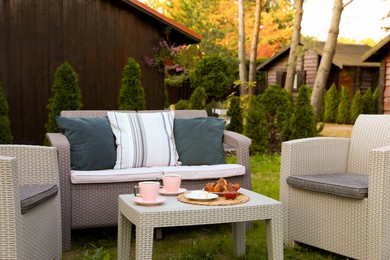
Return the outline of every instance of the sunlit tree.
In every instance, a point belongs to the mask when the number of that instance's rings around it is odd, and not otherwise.
[[[301,23],[303,15],[303,0],[296,0],[296,11],[294,25],[294,29],[291,43],[290,48],[289,57],[287,67],[287,72],[285,86],[284,86],[286,90],[292,92],[294,83],[294,79],[296,71],[297,54],[297,50],[300,42],[301,27]]]
[[[342,0],[334,0],[333,11],[331,22],[328,33],[328,36],[323,50],[323,54],[321,59],[315,80],[311,97],[311,104],[313,107],[317,118],[319,116],[321,103],[326,87],[326,83],[329,76],[333,58],[336,50],[337,40],[339,32],[339,27],[341,19],[342,12],[346,5],[352,2],[354,0],[350,0],[348,3],[344,4]]]

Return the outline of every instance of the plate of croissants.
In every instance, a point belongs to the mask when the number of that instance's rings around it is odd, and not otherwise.
[[[220,178],[219,180],[212,182],[206,183],[203,189],[203,190],[214,193],[220,195],[221,195],[225,192],[230,191],[235,191],[239,192],[240,188],[240,184],[236,183],[231,183],[227,182],[224,178]]]

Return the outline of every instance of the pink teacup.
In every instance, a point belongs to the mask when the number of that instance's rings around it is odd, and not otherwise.
[[[144,201],[156,201],[156,200],[158,196],[160,187],[160,183],[155,181],[144,181],[146,182],[142,182],[138,183],[138,186],[134,186],[134,195],[136,196],[140,195]],[[138,189],[139,193],[138,195],[137,191]]]
[[[178,192],[180,188],[181,182],[181,175],[177,174],[164,174],[162,178],[165,191],[170,192]]]

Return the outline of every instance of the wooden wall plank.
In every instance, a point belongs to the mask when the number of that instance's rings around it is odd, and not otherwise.
[[[90,91],[94,88],[98,88],[100,84],[97,77],[97,67],[100,62],[98,58],[98,54],[97,23],[97,16],[96,7],[98,1],[92,0],[86,0],[85,15],[85,28],[84,32],[86,36],[85,39],[84,69],[84,88],[83,99],[86,102],[85,107],[99,107],[97,100],[97,95],[100,94],[96,91]]]
[[[105,95],[107,99],[113,101],[117,99],[118,93],[117,89],[120,83],[119,79],[121,78],[116,76],[118,71],[118,60],[117,55],[118,57],[117,46],[118,35],[117,20],[118,16],[117,14],[118,10],[110,2],[107,6],[107,39],[106,43],[107,53],[107,58],[106,60],[107,64],[107,68],[110,73],[107,73],[107,85],[105,89]]]
[[[9,38],[8,33],[8,28],[9,16],[8,18],[9,10],[9,1],[3,2],[5,1],[0,1],[0,57],[5,57],[2,59],[0,59],[0,82],[4,85],[7,80],[7,66],[8,52],[9,52],[8,47],[8,42]]]
[[[36,38],[35,57],[35,66],[36,70],[35,75],[35,86],[42,86],[34,88],[36,96],[36,102],[35,119],[33,115],[31,120],[35,120],[35,127],[40,128],[39,132],[45,132],[45,124],[47,121],[47,108],[48,100],[50,96],[50,92],[48,86],[50,85],[49,80],[50,79],[48,67],[49,67],[49,25],[50,23],[48,9],[48,1],[37,1],[36,4],[36,23],[35,25],[36,29],[36,33],[35,40]],[[42,136],[42,145],[43,141],[44,136]]]
[[[107,78],[107,74],[114,68],[109,68],[107,64],[107,56],[108,52],[107,47],[107,5],[108,5],[107,1],[97,1],[96,6],[96,27],[97,41],[98,51],[97,56],[98,62],[96,65],[96,71],[97,85],[94,87],[100,89],[100,91],[96,91],[95,96],[96,104],[98,108],[105,109],[113,109],[111,102],[107,102],[106,90],[105,87],[108,83]]]
[[[33,132],[38,128],[42,129],[41,122],[37,121],[35,117],[36,114],[40,109],[37,103],[38,97],[35,91],[36,87],[31,86],[37,86],[37,70],[36,61],[38,57],[37,54],[36,23],[37,4],[35,0],[26,0],[22,2],[22,11],[21,15],[23,32],[22,37],[22,61],[19,66],[22,79],[22,102],[21,104],[23,112],[23,117],[22,117],[25,135],[28,133]]]
[[[27,141],[24,134],[24,128],[22,102],[23,96],[21,71],[22,57],[22,18],[21,11],[22,1],[9,1],[9,30],[8,39],[9,57],[7,61],[8,63],[8,82],[5,86],[6,95],[8,96],[9,108],[9,116],[10,116],[12,132],[14,137],[14,141],[22,140],[20,141]]]

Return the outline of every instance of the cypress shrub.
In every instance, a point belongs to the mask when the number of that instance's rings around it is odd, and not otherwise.
[[[204,58],[198,62],[193,72],[191,73],[190,78],[191,86],[196,87],[203,87],[205,90],[209,98],[214,98],[218,99],[224,96],[231,88],[233,84],[234,78],[228,63],[221,57],[216,55],[212,55]]]
[[[315,115],[314,110],[310,103],[311,88],[306,85],[302,85],[299,89],[296,101],[292,123],[292,138],[297,139],[311,137],[316,136],[317,132],[316,125],[316,119]]]
[[[270,150],[276,152],[280,150],[281,144],[282,142],[291,138],[291,125],[289,122],[293,112],[292,97],[286,90],[282,88],[278,85],[271,85],[266,88],[263,94],[258,97],[260,102],[263,106],[269,134],[269,138]]]
[[[265,153],[269,151],[268,133],[267,124],[265,118],[264,110],[262,105],[255,96],[252,96],[250,100],[246,122],[244,129],[244,134],[252,140],[252,143],[249,149],[251,154],[258,153]]]
[[[121,87],[118,98],[119,108],[121,110],[133,110],[137,111],[146,109],[146,103],[144,90],[141,84],[141,70],[139,65],[134,58],[128,58],[128,62],[125,66],[123,71],[123,75],[121,85]]]
[[[379,107],[378,109],[379,95],[379,89],[380,88],[376,87],[372,95],[372,102],[373,110],[373,114],[378,114],[379,110],[378,112]]]
[[[179,100],[175,105],[175,110],[185,110],[190,108],[190,102],[187,100]]]
[[[240,97],[236,96],[232,96],[230,99],[230,105],[227,111],[227,115],[230,119],[230,123],[226,126],[226,129],[232,131],[239,133],[243,133],[243,110],[242,112]]]
[[[197,109],[201,110],[205,109],[206,106],[207,96],[205,89],[202,87],[196,87],[191,96],[189,101],[191,110],[192,109]]]
[[[362,91],[358,90],[353,97],[350,109],[350,123],[354,123],[359,115],[363,113],[363,104],[361,92]]]
[[[373,108],[372,101],[372,99],[373,97],[371,88],[369,88],[364,94],[362,97],[363,103],[363,113],[366,114],[373,114],[373,110],[376,108]]]
[[[288,92],[283,89],[282,94],[283,92],[284,100],[284,106],[280,107],[276,115],[277,121],[278,119],[278,124],[280,131],[281,137],[281,141],[286,141],[291,139],[292,133],[292,118],[294,109],[294,105],[292,101],[293,100],[291,92]]]
[[[336,122],[337,114],[338,110],[339,98],[337,91],[336,85],[333,83],[330,88],[326,93],[325,95],[324,112],[324,121],[328,123],[334,123]]]
[[[2,83],[0,80],[0,144],[11,144],[13,140],[13,137],[12,132],[10,126],[10,121],[8,111],[9,113],[9,108],[7,100],[3,89]]]
[[[78,110],[82,108],[81,93],[78,83],[78,76],[71,65],[67,62],[65,62],[57,68],[55,75],[54,81],[51,88],[53,95],[49,100],[47,107],[49,110],[48,118],[48,122],[45,124],[46,132],[60,132],[56,122],[55,118],[60,115],[61,110]]]
[[[336,122],[339,124],[344,124],[349,122],[349,91],[348,87],[345,86],[341,86],[341,89],[338,109],[337,111],[337,115]]]

